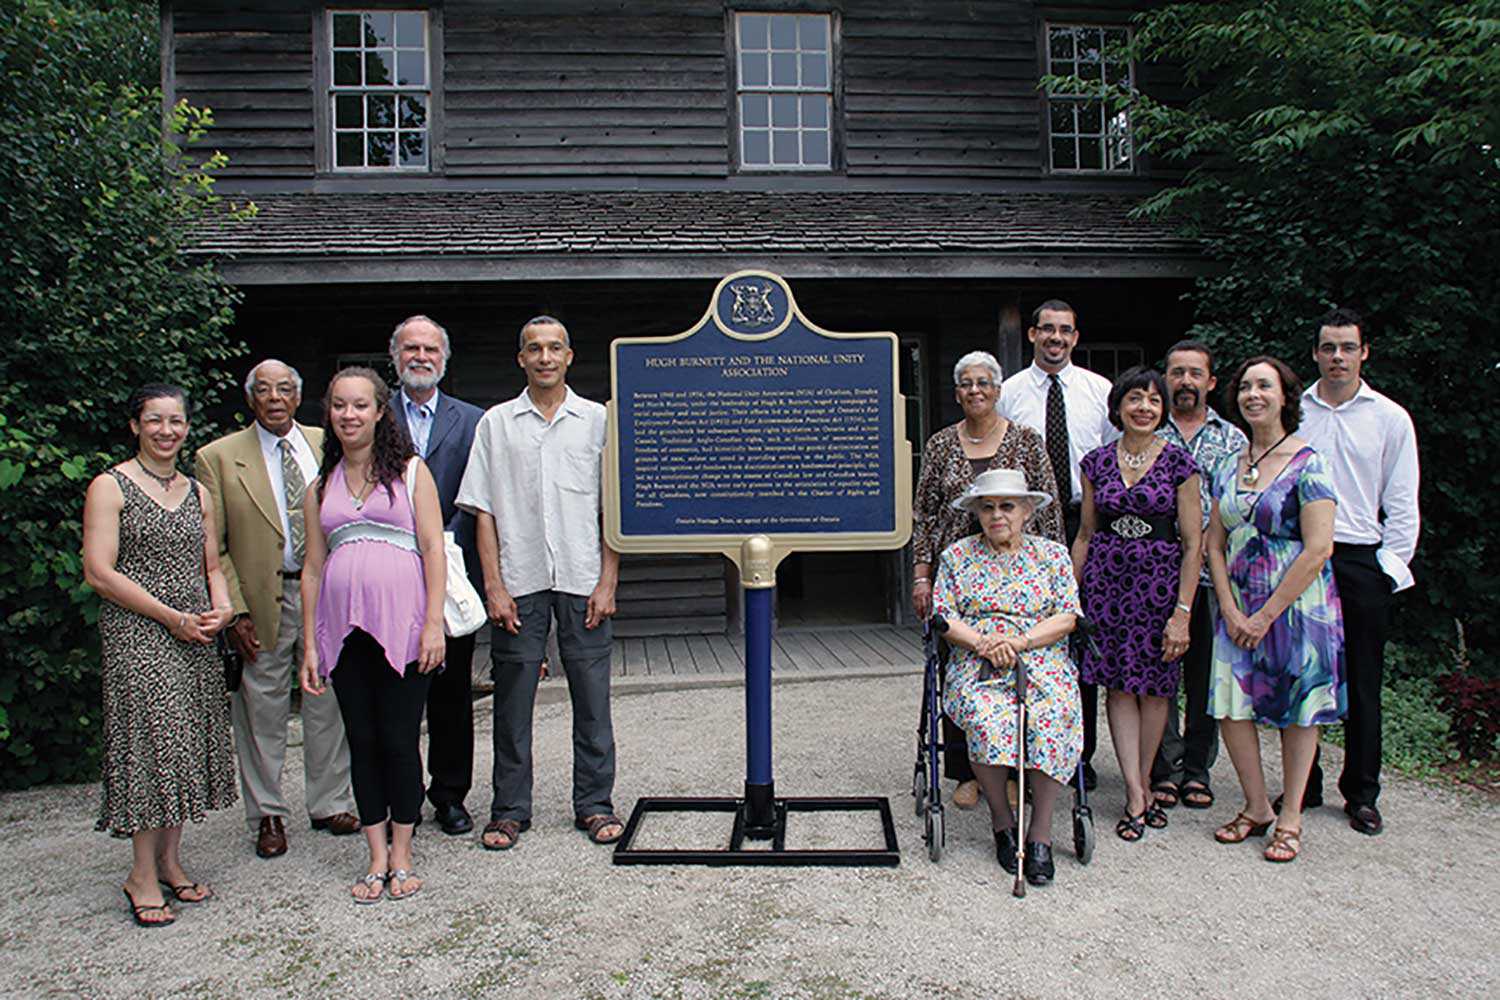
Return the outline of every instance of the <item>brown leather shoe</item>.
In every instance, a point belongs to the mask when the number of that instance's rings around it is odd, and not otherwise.
[[[256,844],[256,852],[259,857],[267,859],[283,855],[287,852],[288,846],[283,819],[278,816],[261,817]]]
[[[335,836],[342,836],[354,834],[361,830],[361,825],[356,816],[347,812],[340,812],[327,817],[311,819],[311,829],[316,830],[325,830]]]

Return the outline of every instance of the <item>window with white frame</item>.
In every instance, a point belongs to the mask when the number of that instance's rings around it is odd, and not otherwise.
[[[831,16],[824,14],[736,13],[735,18],[736,87],[739,123],[739,163],[743,170],[831,170],[832,163],[833,68],[832,63]]]
[[[429,25],[425,10],[329,10],[332,145],[331,166],[336,170],[428,170],[430,160],[430,100]]]
[[[1057,172],[1129,173],[1135,168],[1128,113],[1123,110],[1111,113],[1102,101],[1092,98],[1054,94],[1047,96],[1050,167]],[[1047,24],[1047,74],[1076,77],[1085,81],[1134,86],[1133,65],[1126,51],[1131,36],[1127,26]]]

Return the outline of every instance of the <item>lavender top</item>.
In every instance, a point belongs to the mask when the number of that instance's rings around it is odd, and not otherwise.
[[[375,540],[355,540],[331,550],[325,563],[315,618],[315,634],[322,676],[328,676],[336,665],[344,640],[357,627],[380,643],[389,665],[400,675],[418,657],[426,604],[426,587],[421,555],[394,544]],[[363,520],[415,532],[414,515],[402,481],[375,487],[359,511],[353,507],[341,461],[331,473],[320,508],[320,523],[325,537],[340,525]]]

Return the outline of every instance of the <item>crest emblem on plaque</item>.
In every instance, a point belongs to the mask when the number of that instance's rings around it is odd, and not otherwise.
[[[731,308],[731,321],[738,326],[751,329],[771,326],[776,323],[775,311],[770,298],[774,285],[768,281],[749,280],[729,286],[735,300]]]

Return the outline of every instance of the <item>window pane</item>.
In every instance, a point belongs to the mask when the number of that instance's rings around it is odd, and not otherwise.
[[[396,44],[405,47],[423,47],[425,43],[423,27],[423,14],[414,12],[406,12],[395,14],[395,30]]]
[[[787,50],[794,50],[797,46],[797,29],[795,16],[789,15],[775,15],[770,18],[770,44],[772,49]]]
[[[781,128],[795,128],[799,125],[798,110],[798,96],[790,94],[778,94],[771,98],[772,109],[771,114],[773,126]]]
[[[361,54],[357,51],[339,51],[334,53],[333,67],[334,73],[334,85],[339,86],[358,86],[362,83],[361,72]]]
[[[363,157],[364,145],[363,132],[337,133],[336,140],[335,165],[342,167],[362,167],[364,163]]]
[[[802,133],[802,139],[803,163],[810,165],[828,165],[829,159],[829,132],[822,130],[811,130]]]
[[[767,56],[762,53],[741,53],[741,87],[765,87],[769,81]]]
[[[406,167],[426,166],[426,135],[422,132],[403,132],[399,134],[400,144],[400,165]]]
[[[783,87],[795,87],[798,82],[798,59],[796,53],[786,53],[776,52],[771,55],[772,69],[771,82],[773,86]]]
[[[1101,169],[1103,165],[1102,150],[1102,139],[1079,139],[1079,168],[1093,170]]]
[[[827,63],[826,56],[820,53],[814,54],[805,54],[801,56],[802,85],[806,87],[827,88],[828,84]]]
[[[1107,56],[1117,58],[1123,57],[1123,52],[1128,43],[1128,30],[1121,28],[1112,28],[1103,30],[1103,43]]]
[[[827,128],[828,124],[828,107],[829,99],[821,94],[801,97],[801,122],[804,127]]]
[[[367,134],[367,164],[372,167],[393,165],[395,152],[395,132],[372,132]]]
[[[1053,138],[1052,143],[1053,168],[1058,170],[1071,169],[1076,169],[1077,165],[1074,142],[1073,138]]]
[[[392,84],[392,68],[390,64],[390,53],[375,51],[366,51],[364,55],[365,81],[366,86],[388,85]]]
[[[1100,80],[1102,76],[1102,63],[1097,49],[1087,49],[1080,53],[1080,59],[1077,65],[1077,75],[1082,79],[1092,81]]]
[[[335,98],[335,127],[340,128],[360,128],[363,123],[363,116],[362,112],[363,100],[359,95],[342,95]]]
[[[742,15],[738,18],[739,30],[739,45],[741,50],[764,49],[768,48],[768,17],[764,15]]]
[[[1065,27],[1051,27],[1049,34],[1049,54],[1054,66],[1054,72],[1061,72],[1055,68],[1055,63],[1059,61],[1071,61],[1074,57],[1073,29]]]
[[[743,134],[743,162],[748,165],[765,165],[770,162],[769,151],[769,132],[762,130],[746,130]]]
[[[828,20],[825,16],[817,15],[804,15],[799,18],[800,47],[805,50],[809,49],[820,50],[827,48],[827,28]]]
[[[1102,135],[1104,131],[1104,105],[1098,101],[1078,105],[1079,133],[1084,134]]]
[[[399,98],[398,106],[399,110],[399,127],[403,129],[422,128],[426,126],[426,103],[423,97],[416,95],[408,95],[402,94]]]
[[[397,53],[397,84],[403,86],[426,86],[426,63],[425,52],[418,50],[402,50]]]
[[[389,94],[378,95],[372,94],[366,96],[367,106],[367,120],[370,128],[391,128],[395,125],[394,96]]]
[[[333,14],[333,45],[339,47],[356,47],[360,46],[361,28],[361,19],[358,14],[337,13]]]
[[[364,38],[366,47],[391,46],[394,40],[393,25],[393,14],[383,12],[368,12],[363,15],[364,21]]]
[[[1074,103],[1054,98],[1049,106],[1049,119],[1050,131],[1053,135],[1070,134],[1075,132]]]
[[[766,127],[770,125],[769,114],[769,99],[762,95],[741,95],[741,126],[756,127]]]
[[[776,164],[789,164],[796,165],[799,161],[799,132],[793,131],[774,130],[772,134],[772,162]]]

